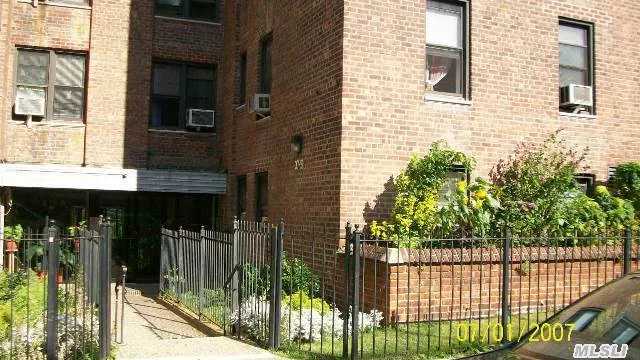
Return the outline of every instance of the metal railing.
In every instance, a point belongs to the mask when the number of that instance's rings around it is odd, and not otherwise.
[[[163,229],[163,294],[192,309],[204,320],[213,321],[235,335],[251,338],[271,347],[290,353],[328,358],[381,358],[418,355],[433,356],[474,353],[514,340],[526,330],[601,286],[628,272],[640,270],[640,234],[626,230],[588,237],[523,237],[508,231],[500,238],[428,236],[386,239],[376,238],[348,224],[345,228],[346,246],[338,247],[336,234],[324,227],[286,225],[281,221],[277,227],[259,223],[236,223],[233,231],[226,233],[174,231]],[[206,309],[212,305],[205,298],[192,295],[220,288],[221,297],[219,317],[208,316]],[[177,271],[173,287],[167,276],[173,265]]]
[[[8,267],[0,272],[0,313],[0,324],[0,359],[33,359],[84,358],[106,359],[111,352],[110,329],[110,251],[111,229],[108,221],[100,224],[99,231],[80,229],[65,235],[52,220],[44,233],[35,233],[27,229],[24,240],[5,239]]]
[[[235,221],[233,231],[225,232],[202,229],[198,232],[183,229],[173,230],[162,228],[161,233],[161,249],[160,292],[163,297],[181,304],[196,314],[200,320],[210,321],[221,327],[225,334],[234,334],[240,337],[243,327],[242,322],[249,313],[260,318],[261,332],[254,334],[256,340],[267,342],[269,332],[266,326],[268,322],[269,310],[256,306],[251,307],[241,306],[244,297],[249,296],[265,297],[269,290],[269,278],[264,266],[270,261],[271,227],[267,224]]]

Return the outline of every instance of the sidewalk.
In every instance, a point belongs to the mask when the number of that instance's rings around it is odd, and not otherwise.
[[[242,342],[207,331],[208,334],[192,326],[189,322],[160,303],[154,300],[157,294],[157,289],[149,285],[139,286],[134,285],[130,287],[141,291],[128,291],[124,314],[124,343],[117,346],[117,360],[141,360],[145,359],[168,360],[205,360],[232,359],[236,360],[263,359],[276,359],[276,356],[265,350]],[[116,339],[120,340],[120,328]]]

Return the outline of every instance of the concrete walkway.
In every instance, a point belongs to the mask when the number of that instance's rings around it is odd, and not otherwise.
[[[117,346],[117,360],[139,360],[146,359],[169,360],[208,360],[229,359],[233,360],[268,359],[276,359],[274,355],[263,349],[220,335],[209,329],[197,329],[187,320],[184,314],[179,315],[156,300],[157,292],[157,287],[147,285],[143,286],[133,285],[128,293],[124,314],[124,343]],[[120,329],[116,340],[120,341]],[[115,303],[112,308],[115,316]]]

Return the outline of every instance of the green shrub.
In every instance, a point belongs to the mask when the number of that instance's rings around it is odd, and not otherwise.
[[[499,214],[498,228],[509,225],[516,236],[520,235],[525,236],[530,235],[539,236],[551,233],[559,222],[557,218],[566,194],[576,188],[574,175],[584,161],[586,154],[586,149],[579,151],[566,145],[565,141],[560,139],[557,131],[549,136],[542,144],[522,144],[517,147],[515,153],[506,159],[501,159],[491,171],[490,176],[492,183],[500,189],[498,195],[502,208]]]
[[[631,162],[618,165],[609,183],[614,190],[615,195],[628,200],[632,203],[635,209],[636,213],[640,213],[640,162]]]
[[[632,204],[630,201],[612,196],[605,186],[600,185],[595,188],[594,200],[598,203],[606,215],[606,223],[607,229],[614,230],[623,230],[626,226],[631,224],[635,216],[635,212]]]
[[[321,314],[329,313],[331,310],[331,306],[326,302],[320,298],[313,298],[309,296],[306,292],[302,291],[298,291],[290,295],[283,295],[282,300],[282,305],[287,305],[294,311],[302,309],[312,309],[317,311]]]
[[[9,338],[9,331],[11,327],[16,328],[28,324],[33,325],[41,318],[44,311],[44,301],[45,287],[43,283],[32,271],[10,274],[4,271],[0,271],[0,343]]]
[[[581,237],[598,235],[602,233],[606,227],[607,216],[598,203],[587,196],[576,190],[568,197],[561,202],[557,224],[557,228],[561,235],[570,236],[576,236]]]
[[[447,173],[451,171],[454,166],[461,166],[468,172],[472,171],[474,160],[463,153],[449,149],[444,141],[437,141],[432,144],[426,155],[422,158],[415,155],[411,158],[405,170],[400,173],[394,181],[395,195],[395,201],[390,220],[378,224],[375,220],[371,224],[372,235],[394,240],[399,247],[419,246],[420,235],[425,236],[433,231],[439,223],[436,215],[438,208],[439,193],[445,183]]]
[[[495,188],[490,184],[481,178],[477,178],[475,182],[468,186],[466,181],[461,181],[453,192],[447,195],[448,204],[440,209],[437,213],[439,224],[442,228],[442,233],[445,238],[453,235],[462,237],[469,236],[472,232],[477,235],[482,236],[488,236],[494,229],[496,221],[496,215],[500,207],[500,203],[495,197]]]
[[[286,253],[283,253],[282,274],[282,290],[288,294],[299,292],[303,292],[310,296],[316,296],[320,289],[320,282],[319,277],[314,274],[308,264],[306,264],[303,260],[296,258],[290,259]]]
[[[270,267],[266,265],[260,268],[253,263],[246,263],[242,265],[242,277],[241,281],[242,291],[242,296],[247,297],[252,295],[261,296],[265,296],[269,293],[270,287]]]

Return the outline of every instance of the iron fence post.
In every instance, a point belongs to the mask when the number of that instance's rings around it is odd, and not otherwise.
[[[275,300],[276,305],[275,324],[274,326],[276,331],[274,337],[274,348],[277,349],[280,347],[280,338],[281,316],[282,288],[282,261],[285,231],[284,228],[284,221],[281,217],[278,227],[277,237],[276,268],[275,270],[276,274],[276,288],[277,292]]]
[[[631,232],[629,227],[626,227],[624,232],[623,265],[623,272],[626,276],[631,270]]]
[[[349,340],[348,334],[349,332],[348,326],[349,322],[349,297],[351,276],[350,273],[350,267],[351,237],[351,225],[348,221],[345,227],[344,265],[343,280],[343,349],[342,354],[343,358],[348,358]]]
[[[120,331],[120,343],[123,344],[124,342],[124,308],[126,292],[126,282],[127,266],[123,265],[122,266],[122,291],[121,308],[121,312],[120,317],[121,315],[120,324],[121,324]]]
[[[181,302],[181,295],[183,287],[183,283],[185,279],[184,277],[183,254],[183,233],[182,226],[179,227],[177,242],[177,273],[176,296],[176,301]]]
[[[502,287],[501,310],[502,342],[504,343],[508,342],[508,325],[509,299],[510,259],[511,253],[510,249],[511,245],[511,232],[510,228],[506,228],[503,246],[502,278]]]
[[[48,280],[47,287],[47,334],[46,338],[47,360],[58,360],[57,349],[58,307],[57,296],[57,272],[59,260],[59,246],[58,231],[54,220],[50,220],[48,228],[47,247]]]
[[[238,267],[239,261],[238,255],[239,249],[239,222],[237,218],[238,217],[234,217],[233,228],[232,258],[232,272],[233,272],[231,284],[231,297],[232,313],[237,313],[237,318],[238,320],[235,325],[235,331],[238,336],[240,331],[239,327],[240,323],[240,305],[239,278],[239,271]]]
[[[278,250],[278,246],[277,242],[278,236],[278,229],[274,228],[271,228],[271,257],[270,292],[270,298],[269,321],[269,329],[268,344],[271,349],[275,349],[275,335],[277,328],[275,327],[276,307],[276,298],[278,294],[276,286],[277,278],[276,269],[277,271],[277,258],[276,254]]]
[[[353,276],[354,281],[353,286],[352,311],[352,330],[351,339],[352,343],[351,350],[351,360],[357,360],[359,357],[359,330],[360,286],[360,246],[361,234],[358,223],[356,224],[353,239],[353,252],[352,256]]]
[[[100,233],[99,264],[100,268],[99,273],[100,282],[98,315],[99,321],[99,349],[100,353],[99,358],[103,360],[108,358],[110,354],[111,340],[111,333],[110,329],[111,317],[111,293],[110,289],[111,279],[111,249],[112,235],[110,219],[107,217],[106,221],[101,224]]]
[[[206,270],[205,267],[205,261],[204,257],[205,251],[205,239],[204,235],[205,231],[204,227],[202,225],[200,235],[200,240],[198,256],[199,264],[199,277],[198,281],[199,299],[199,319],[201,322],[204,318],[204,275]]]
[[[163,294],[165,290],[164,287],[164,274],[166,270],[165,269],[166,265],[165,264],[165,231],[164,226],[161,227],[160,250],[160,260],[159,283],[159,294]]]

